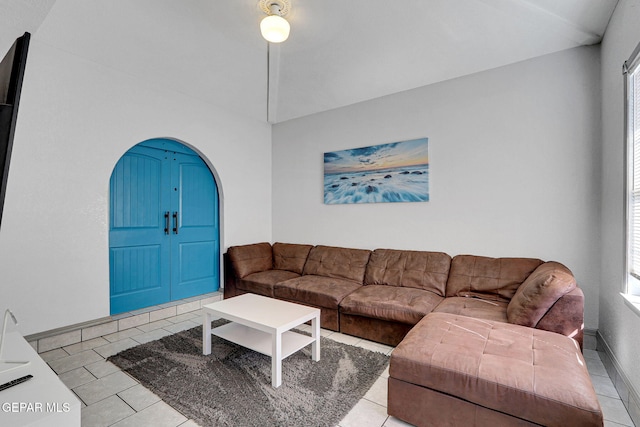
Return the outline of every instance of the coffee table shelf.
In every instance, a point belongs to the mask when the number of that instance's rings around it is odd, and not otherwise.
[[[311,344],[311,360],[320,361],[320,309],[262,296],[249,293],[202,306],[203,318],[203,355],[211,354],[211,337],[214,335],[271,357],[272,363],[272,387],[279,387],[282,382],[282,360],[294,353]],[[311,321],[311,337],[290,330],[308,321]],[[232,322],[213,329],[211,325],[212,320],[220,318],[226,319]]]
[[[268,356],[272,356],[272,334],[236,323],[229,323],[218,327],[211,330],[212,334],[224,339]],[[282,334],[282,360],[310,344],[315,343],[315,338],[297,333],[292,331],[287,331]]]

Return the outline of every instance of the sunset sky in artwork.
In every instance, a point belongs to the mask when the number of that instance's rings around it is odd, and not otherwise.
[[[325,174],[348,173],[362,171],[369,171],[427,164],[429,163],[428,152],[428,137],[412,140],[385,144],[345,150],[330,152],[324,154],[324,168]]]

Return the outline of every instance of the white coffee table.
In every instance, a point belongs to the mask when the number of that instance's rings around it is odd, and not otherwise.
[[[245,294],[209,304],[202,306],[203,316],[203,355],[211,354],[211,334],[271,357],[272,361],[272,387],[279,387],[282,382],[282,360],[312,343],[312,361],[320,361],[320,310],[310,307],[253,294]],[[311,337],[291,331],[291,329],[311,320]],[[211,322],[219,318],[230,320],[231,323],[212,329]]]

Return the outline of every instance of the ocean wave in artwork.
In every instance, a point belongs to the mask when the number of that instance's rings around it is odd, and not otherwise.
[[[393,202],[422,202],[429,201],[429,164],[415,166],[392,168],[383,170],[343,173],[325,174],[324,181],[324,204],[370,203]]]

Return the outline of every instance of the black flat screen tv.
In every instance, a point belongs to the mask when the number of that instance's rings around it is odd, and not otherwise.
[[[0,180],[0,227],[1,225],[9,168],[20,97],[26,64],[27,55],[30,38],[30,34],[26,31],[23,36],[19,37],[14,43],[0,63],[0,169],[1,173]]]

